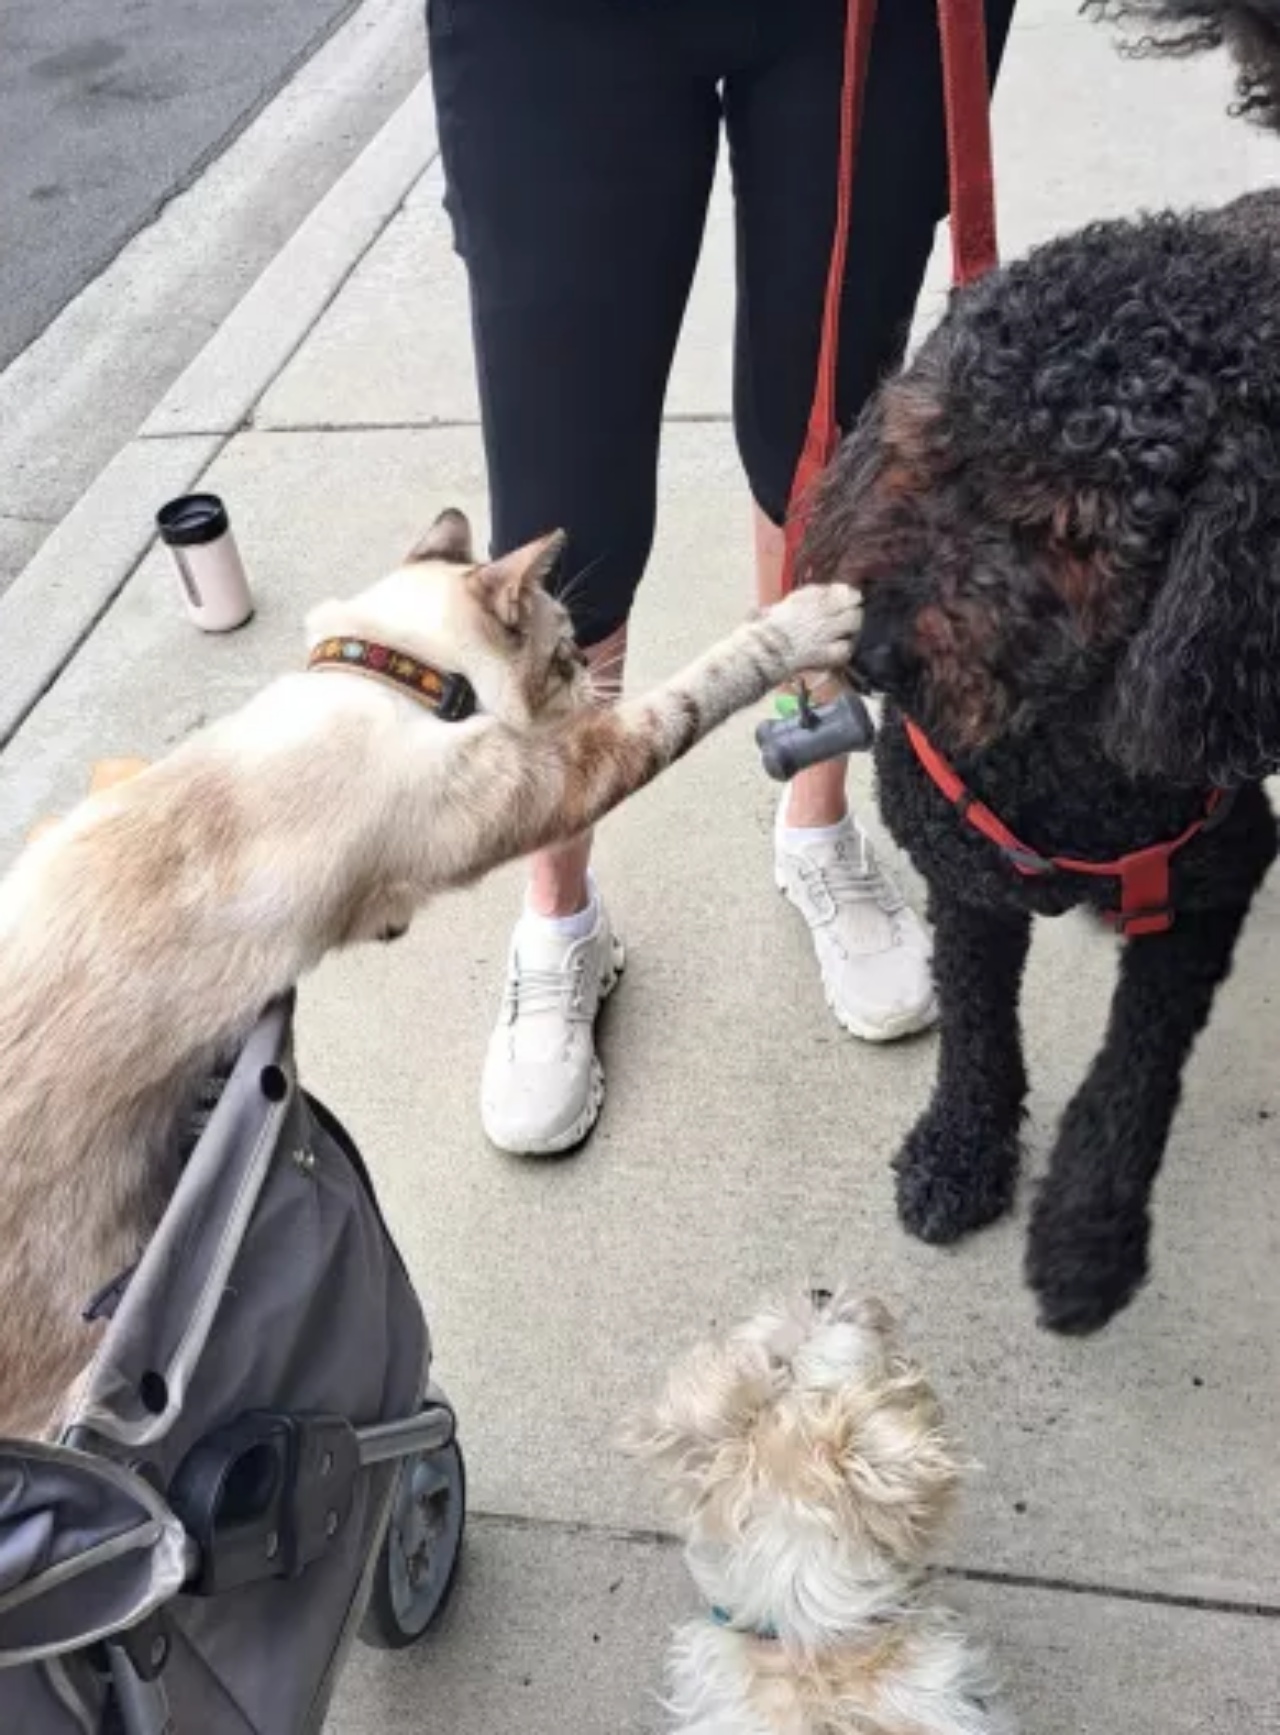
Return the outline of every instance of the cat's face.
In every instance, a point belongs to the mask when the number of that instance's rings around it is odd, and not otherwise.
[[[563,532],[555,532],[492,562],[476,562],[468,520],[452,508],[443,512],[394,573],[348,603],[326,603],[314,612],[308,627],[313,643],[333,632],[357,632],[423,659],[441,670],[463,674],[473,687],[481,710],[518,730],[549,723],[590,702],[593,692],[583,656],[576,644],[567,610],[544,589],[564,544]]]
[[[469,524],[463,513],[451,508],[442,514],[410,556],[410,564],[432,569],[454,591],[452,615],[459,640],[459,669],[472,681],[483,708],[511,723],[533,724],[554,719],[590,701],[591,688],[584,657],[576,643],[567,609],[544,588],[564,549],[564,533],[556,531],[491,563],[476,563]]]

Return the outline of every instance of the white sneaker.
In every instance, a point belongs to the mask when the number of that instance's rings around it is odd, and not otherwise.
[[[889,876],[880,868],[871,844],[852,818],[807,840],[785,826],[785,798],[779,809],[775,835],[775,879],[780,890],[805,917],[811,931],[827,1002],[838,1022],[853,1035],[870,1042],[889,1042],[930,1028],[938,1017],[931,972],[930,945],[925,929]]]
[[[567,940],[548,924],[528,915],[518,922],[512,939],[501,1013],[489,1044],[482,1081],[481,1112],[485,1134],[496,1147],[512,1154],[548,1155],[567,1151],[583,1141],[597,1120],[604,1097],[604,1075],[594,1047],[594,1025],[601,1002],[614,988],[625,961],[624,949],[597,894],[595,927],[584,937]]]

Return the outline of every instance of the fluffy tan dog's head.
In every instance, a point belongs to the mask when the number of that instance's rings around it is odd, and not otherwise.
[[[888,1313],[873,1300],[819,1292],[762,1311],[720,1340],[699,1346],[674,1370],[657,1404],[624,1428],[622,1447],[651,1466],[662,1482],[670,1514],[686,1540],[690,1569],[706,1599],[734,1626],[772,1633],[806,1646],[817,1645],[876,1613],[892,1610],[923,1563],[945,1517],[962,1469],[934,1394],[917,1366],[900,1351]]]

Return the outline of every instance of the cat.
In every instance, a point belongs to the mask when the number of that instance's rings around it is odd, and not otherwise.
[[[393,573],[350,601],[323,602],[307,621],[312,666],[277,679],[244,707],[130,778],[92,796],[28,845],[0,885],[0,1433],[47,1434],[95,1345],[80,1311],[93,1294],[134,1262],[160,1217],[177,1175],[176,1131],[213,1068],[269,1004],[336,947],[398,936],[434,894],[473,883],[500,864],[581,833],[727,718],[797,673],[845,668],[857,630],[857,595],[843,586],[800,591],[743,626],[665,685],[609,710],[597,704],[564,607],[544,587],[564,542],[556,533],[493,562],[476,563],[466,517],[448,510]],[[443,694],[468,715],[446,721],[431,709]]]

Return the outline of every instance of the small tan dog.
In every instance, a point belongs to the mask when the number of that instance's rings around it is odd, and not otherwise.
[[[623,1449],[654,1467],[686,1547],[686,1561],[710,1609],[678,1630],[669,1661],[670,1707],[684,1735],[1011,1735],[1015,1723],[996,1701],[996,1685],[983,1655],[968,1642],[955,1616],[920,1596],[926,1559],[951,1505],[962,1467],[930,1385],[897,1345],[891,1320],[877,1301],[820,1293],[762,1311],[720,1341],[700,1345],[674,1370],[658,1403],[624,1428]]]

